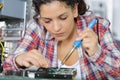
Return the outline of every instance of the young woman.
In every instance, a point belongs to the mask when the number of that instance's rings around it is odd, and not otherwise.
[[[77,74],[76,79],[81,80],[79,79],[86,80],[99,80],[114,79],[118,79],[120,76],[120,52],[117,45],[112,37],[109,27],[110,24],[109,21],[103,18],[94,16],[92,15],[85,16],[86,11],[88,10],[84,1],[85,0],[33,0],[33,3],[36,13],[33,20],[30,21],[27,28],[24,36],[21,40],[17,48],[14,53],[9,56],[4,63],[4,71],[11,70],[11,69],[16,70],[17,70],[24,67],[27,68],[32,66],[43,67],[47,68],[50,67],[54,67],[59,68],[61,64],[61,62],[68,53],[72,48],[75,40],[82,40],[82,46],[76,49],[62,67],[69,68],[76,68],[77,70]],[[95,18],[96,18],[97,22],[94,26],[94,28],[92,29],[88,28],[88,24]]]

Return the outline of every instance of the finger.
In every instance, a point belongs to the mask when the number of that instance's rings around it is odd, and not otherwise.
[[[79,29],[81,30],[77,30],[77,34],[79,34],[84,30]]]
[[[46,59],[45,62],[41,63],[42,67],[47,68],[50,66],[50,61]]]
[[[45,67],[45,68],[49,67],[49,64],[47,60],[45,59],[41,59],[40,67]]]
[[[93,37],[94,35],[93,36],[93,31],[91,29],[87,28],[84,32],[84,33],[86,36],[86,37],[90,38],[88,37]]]
[[[34,50],[29,51],[31,52],[33,57],[37,59],[38,61],[42,58],[44,58],[42,54],[37,50],[34,49]]]
[[[22,63],[22,67],[23,66],[27,68],[33,65],[31,63],[27,61],[23,61]]]
[[[26,60],[23,61],[30,63],[30,64],[38,67],[39,66],[39,62],[38,64],[37,58],[36,60],[33,56],[30,56],[24,59]],[[30,53],[29,52],[29,54],[30,54]]]
[[[81,40],[86,37],[93,36],[93,32],[94,33],[92,29],[88,28],[86,28],[86,29],[82,31],[83,30],[79,30],[77,31],[78,35],[78,39]]]
[[[33,50],[30,52],[34,53],[34,56],[32,57],[36,58],[37,62],[39,65],[39,67],[48,67],[48,63],[46,59],[36,50]]]
[[[39,64],[36,66],[41,66],[43,64],[41,64],[43,59],[44,59],[42,55],[36,50],[34,50],[30,51],[31,56],[30,54],[30,56],[35,59],[37,60],[35,61]]]
[[[87,44],[91,42],[91,39],[89,38],[84,38],[83,40],[83,44],[87,43]]]
[[[81,32],[81,33],[77,35],[79,36],[75,39],[78,40],[82,40],[86,37],[87,33],[85,32]]]
[[[92,29],[88,28],[86,30],[88,37],[93,37],[97,38],[97,35]]]
[[[32,63],[38,66],[39,66],[40,57],[35,54],[34,52],[29,52],[29,56],[33,61],[35,63]]]
[[[83,45],[83,49],[84,48],[86,49],[84,50],[89,49],[90,45],[89,43],[83,43],[82,47]]]

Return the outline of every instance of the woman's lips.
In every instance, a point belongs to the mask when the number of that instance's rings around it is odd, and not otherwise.
[[[54,35],[58,37],[63,36],[64,33],[58,33]]]

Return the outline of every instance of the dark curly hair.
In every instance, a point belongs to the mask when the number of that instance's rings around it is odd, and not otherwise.
[[[39,15],[40,10],[39,9],[42,4],[46,4],[52,2],[52,1],[56,1],[65,2],[67,5],[72,7],[73,8],[77,2],[78,6],[78,11],[79,15],[81,15],[85,14],[85,13],[88,9],[84,0],[33,0],[32,3],[33,1],[33,6],[35,10],[37,16],[38,15]]]

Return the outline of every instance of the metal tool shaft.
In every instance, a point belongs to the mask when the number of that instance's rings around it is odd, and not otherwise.
[[[73,47],[70,52],[66,55],[61,64],[64,64],[72,54],[74,52],[75,48],[76,47]]]
[[[59,71],[62,66],[63,64],[64,66],[64,64],[69,58],[72,54],[76,48],[77,47],[73,47],[70,51],[65,57],[62,61],[60,66],[57,71]]]

